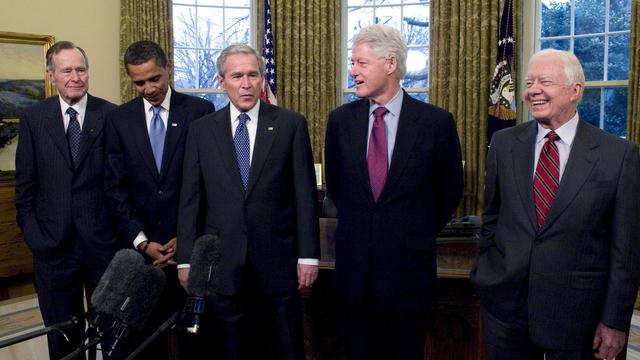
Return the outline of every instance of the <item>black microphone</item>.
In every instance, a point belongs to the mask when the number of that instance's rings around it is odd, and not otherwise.
[[[194,334],[198,333],[200,327],[201,317],[205,311],[206,299],[217,287],[217,275],[220,258],[220,239],[216,236],[209,234],[205,234],[198,238],[194,245],[190,262],[190,268],[187,289],[188,296],[181,319],[182,327],[186,328],[187,332]]]

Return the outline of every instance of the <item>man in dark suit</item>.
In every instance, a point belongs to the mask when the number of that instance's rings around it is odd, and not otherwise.
[[[373,25],[363,28],[354,38],[350,74],[356,86],[356,95],[363,99],[339,107],[329,115],[325,146],[327,188],[338,208],[338,224],[335,235],[336,249],[335,277],[337,293],[343,310],[348,359],[424,359],[427,309],[434,300],[436,280],[436,237],[455,211],[462,194],[462,176],[460,147],[453,116],[445,110],[415,100],[402,90],[399,83],[406,71],[407,47],[400,32],[388,26]]]
[[[487,359],[563,359],[612,359],[623,349],[638,286],[640,215],[640,161],[637,146],[594,127],[580,118],[576,109],[584,89],[584,74],[578,59],[570,52],[547,49],[535,54],[529,62],[524,98],[535,120],[494,134],[487,159],[485,207],[480,239],[480,251],[472,277],[482,304]]]
[[[140,96],[114,110],[107,119],[106,138],[105,185],[108,205],[118,224],[119,235],[125,246],[136,248],[157,266],[163,267],[167,275],[167,284],[149,325],[150,329],[161,322],[184,304],[185,292],[178,284],[174,258],[177,229],[177,214],[182,172],[185,141],[189,123],[215,110],[209,101],[179,93],[169,87],[170,65],[162,48],[151,40],[132,43],[124,54],[124,61],[127,72]],[[155,350],[157,356],[167,357],[166,346],[152,346],[148,349]]]
[[[220,261],[217,274],[218,284],[212,301],[218,328],[216,338],[222,339],[223,359],[252,358],[248,353],[256,344],[246,342],[243,332],[256,325],[245,322],[250,303],[258,302],[262,314],[268,319],[267,337],[274,348],[275,358],[263,352],[260,358],[289,359],[302,359],[302,325],[300,301],[297,289],[311,286],[316,277],[319,252],[316,188],[312,154],[306,121],[301,115],[258,101],[265,75],[263,59],[252,48],[242,45],[233,45],[222,51],[217,61],[219,83],[229,96],[230,105],[193,123],[188,135],[180,209],[177,258],[179,264],[188,264],[196,238],[203,233],[218,235],[221,240]],[[181,284],[187,285],[189,268],[178,265]]]
[[[16,156],[16,203],[18,224],[22,228],[25,240],[33,254],[36,290],[45,326],[66,321],[84,312],[84,291],[87,302],[117,248],[107,211],[103,206],[103,131],[105,114],[116,106],[88,94],[88,62],[85,51],[68,41],[61,41],[51,47],[46,54],[47,72],[59,95],[50,97],[26,110],[20,120],[19,139]],[[84,329],[84,321],[68,332],[70,341],[66,341],[58,331],[47,335],[50,359],[59,359],[80,345]]]

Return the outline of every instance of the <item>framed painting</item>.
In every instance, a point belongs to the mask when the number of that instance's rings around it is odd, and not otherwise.
[[[25,109],[46,97],[53,95],[54,89],[46,72],[46,52],[54,43],[54,37],[49,35],[40,35],[6,32],[0,32],[0,172],[12,171],[16,169],[14,164],[16,139],[18,131],[18,119],[21,112]]]

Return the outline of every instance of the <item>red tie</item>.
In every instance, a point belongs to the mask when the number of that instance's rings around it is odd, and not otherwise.
[[[374,201],[377,201],[381,193],[387,179],[388,159],[387,141],[386,134],[386,129],[383,116],[389,111],[384,107],[379,107],[374,110],[374,121],[370,136],[367,161],[368,165],[369,178]]]
[[[534,182],[534,196],[537,222],[540,227],[543,224],[555,197],[559,182],[559,155],[557,146],[554,142],[560,138],[554,131],[550,131],[545,137],[548,138],[541,151],[535,173]]]

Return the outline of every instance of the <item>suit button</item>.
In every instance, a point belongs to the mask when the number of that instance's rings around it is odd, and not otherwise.
[[[163,191],[162,190],[158,190],[157,193],[159,195],[163,195]]]

